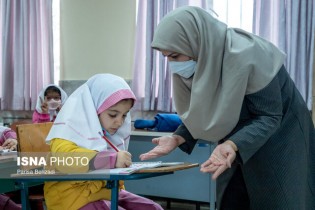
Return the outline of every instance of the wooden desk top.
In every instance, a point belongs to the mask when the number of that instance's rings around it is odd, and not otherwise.
[[[90,173],[66,174],[62,173],[48,174],[11,174],[11,178],[20,179],[20,180],[25,179],[31,179],[51,180],[94,180],[102,179],[109,180],[128,180],[145,178],[164,175],[173,173],[176,171],[183,170],[199,166],[199,163],[185,163],[179,165],[153,168],[142,169],[130,174],[114,174],[96,173],[94,174]]]
[[[197,167],[200,165],[197,163],[186,163],[182,164],[173,166],[169,166],[153,168],[143,169],[137,171],[134,173],[153,173],[168,172],[172,172],[180,170],[183,170],[195,167]]]

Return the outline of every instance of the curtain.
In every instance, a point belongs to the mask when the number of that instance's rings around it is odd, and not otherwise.
[[[287,54],[287,58],[285,64],[286,68],[306,102],[310,111],[312,106],[312,82],[313,74],[314,50],[315,12],[315,4],[314,0],[283,0],[279,1],[267,0],[255,0],[254,3],[253,28],[253,32],[262,37],[272,42]]]
[[[206,9],[206,0],[163,0],[155,1],[156,0],[138,1],[136,28],[135,53],[133,73],[132,89],[138,99],[134,107],[135,110],[148,111],[155,111],[174,112],[174,109],[172,101],[171,86],[171,76],[167,68],[167,60],[157,51],[151,49],[150,45],[152,41],[153,35],[156,27],[165,14],[180,6],[189,5],[198,6]]]
[[[0,72],[1,78],[1,110],[29,110],[34,109],[38,93],[46,84],[53,83],[53,65],[52,8],[52,0],[1,0],[1,30],[2,38],[1,40],[2,60]]]

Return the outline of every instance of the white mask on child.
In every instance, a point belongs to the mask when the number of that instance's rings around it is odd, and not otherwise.
[[[169,67],[172,73],[175,73],[185,78],[190,78],[195,72],[196,61],[192,60],[187,60],[189,61],[169,61]]]
[[[55,110],[60,106],[61,102],[61,100],[56,100],[52,99],[47,102],[48,105],[48,109],[51,110]]]

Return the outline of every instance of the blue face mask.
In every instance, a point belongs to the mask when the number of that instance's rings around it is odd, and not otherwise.
[[[106,130],[103,126],[101,126],[103,131],[103,134],[106,136],[111,136],[111,134],[107,131]]]
[[[190,61],[169,61],[169,67],[172,73],[175,73],[187,79],[188,78],[190,78],[195,72],[196,61],[192,60],[188,60]]]

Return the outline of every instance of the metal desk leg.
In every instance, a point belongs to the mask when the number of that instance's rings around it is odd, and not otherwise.
[[[210,175],[210,203],[210,210],[215,210],[216,208],[216,183],[211,177],[211,173]],[[212,143],[211,145],[210,143],[210,155],[214,149],[217,145],[216,143]]]
[[[118,210],[118,192],[119,180],[109,180],[111,181],[107,181],[107,183],[110,182],[111,184],[111,210]]]
[[[216,208],[215,209],[216,203],[216,182],[212,180],[211,176],[210,179],[211,180],[210,183],[210,210],[215,210]]]
[[[28,197],[28,187],[27,182],[20,182],[19,184],[20,188],[21,196],[22,209],[24,210],[28,210],[30,209]]]

